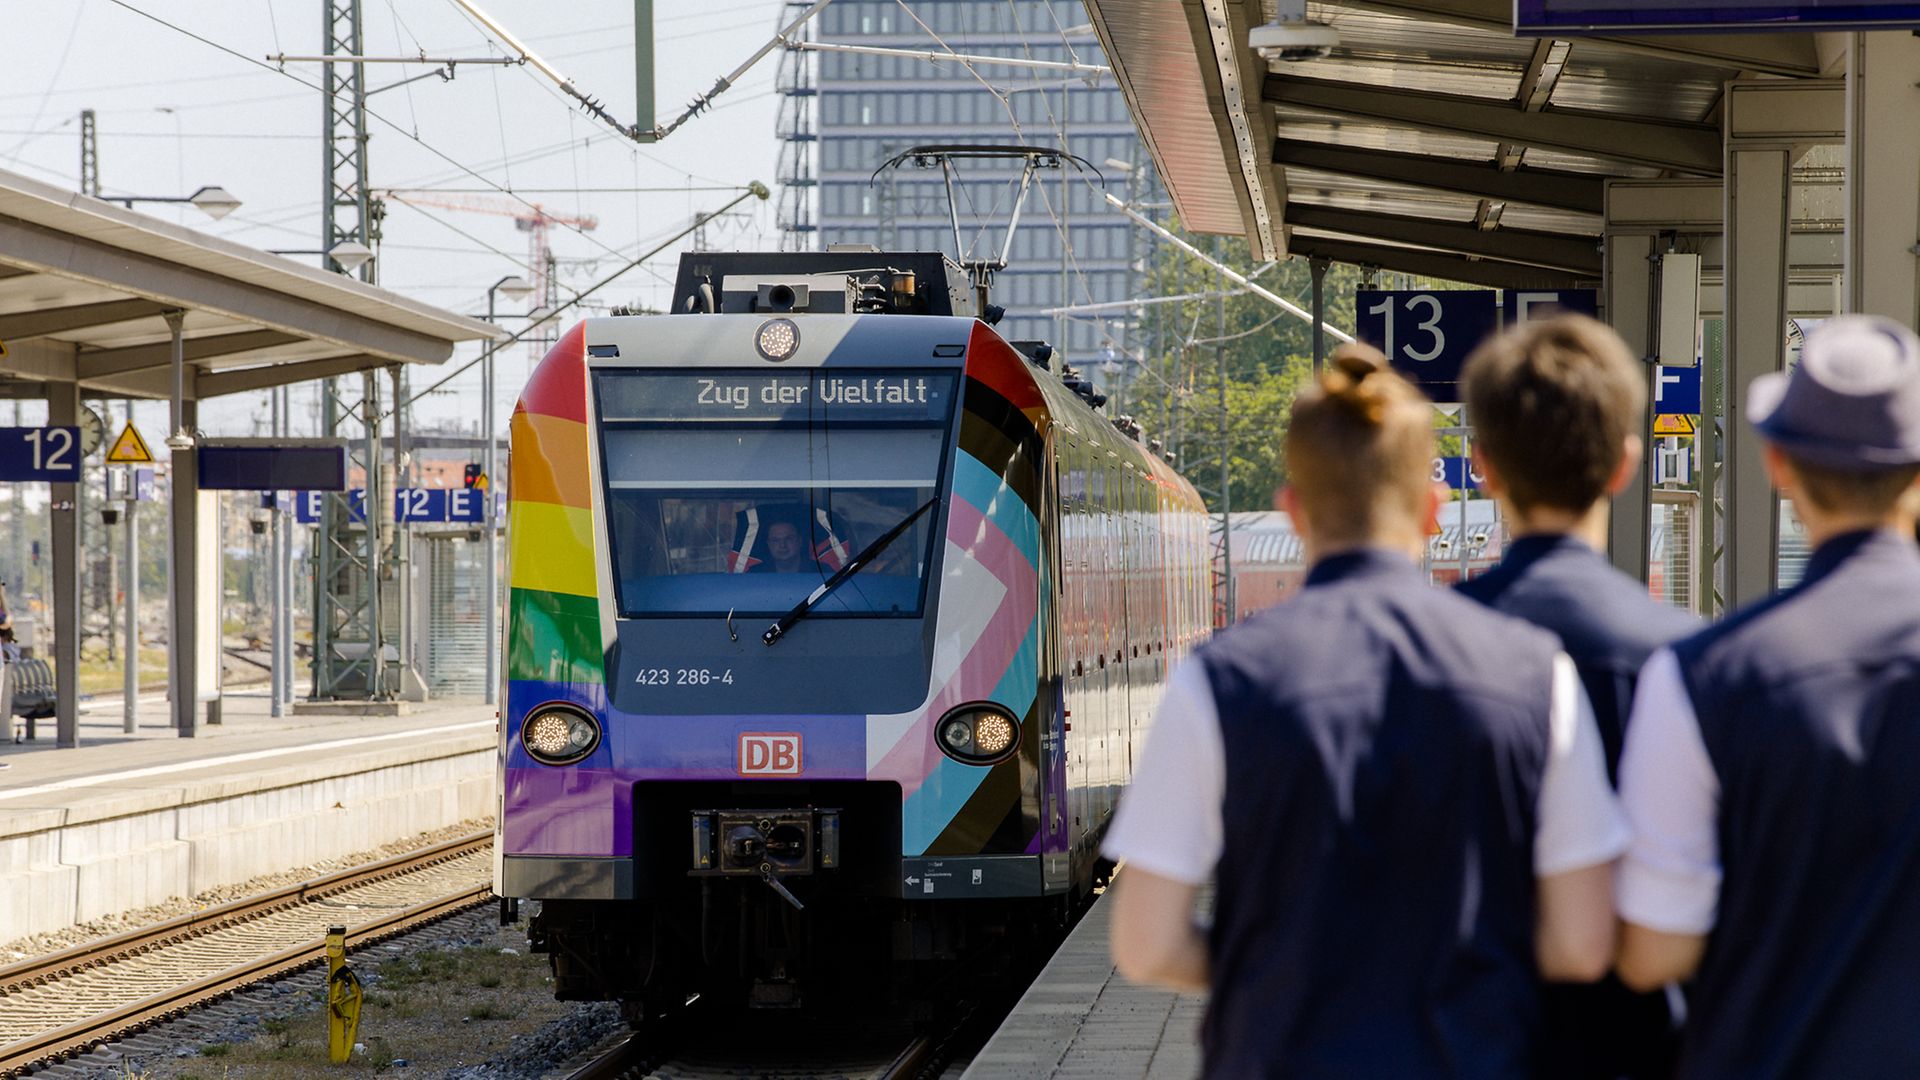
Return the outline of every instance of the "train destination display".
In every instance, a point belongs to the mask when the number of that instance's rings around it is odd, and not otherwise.
[[[744,421],[804,421],[810,414],[823,411],[832,418],[871,420],[932,419],[948,413],[951,378],[943,373],[773,373],[717,372],[710,374],[605,373],[598,382],[604,419],[629,422],[703,420]]]

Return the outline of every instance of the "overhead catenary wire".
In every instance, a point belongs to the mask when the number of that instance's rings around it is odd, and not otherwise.
[[[628,138],[638,142],[652,142],[656,136],[652,133],[641,133],[635,125],[622,124],[605,108],[600,100],[585,93],[569,78],[561,74],[504,26],[471,0],[450,0],[481,23],[492,35],[554,83],[562,92],[575,99],[586,112],[605,123]]]
[[[272,66],[136,6],[127,0],[107,0],[112,4],[254,66],[272,72],[322,94],[327,92],[323,87],[284,70]],[[418,135],[370,107],[365,107],[365,114],[401,134],[434,156],[446,162],[462,173],[525,205],[531,210],[538,210],[533,204],[497,184]],[[618,256],[618,252],[590,234],[570,225],[565,225],[569,230],[610,254]]]
[[[1195,246],[1135,210],[1124,201],[1109,193],[1104,196],[1108,203],[1120,212],[1166,241],[1173,244],[1241,287],[1311,326],[1314,320],[1309,312],[1275,294],[1229,266],[1201,251]],[[1320,325],[1326,333],[1345,343],[1351,343],[1355,340],[1352,335],[1323,321]]]
[[[564,312],[579,305],[590,296],[701,227],[711,220],[725,214],[750,197],[757,197],[764,201],[771,194],[765,185],[755,181],[744,191],[716,210],[696,215],[689,224],[658,244],[555,308],[544,318],[504,339],[494,342],[487,351],[447,373],[440,379],[402,402],[397,402],[388,415],[406,408],[484,360],[488,352],[494,352],[512,345]]]
[[[791,36],[828,5],[833,0],[818,0],[784,27],[770,40],[729,73],[719,78],[709,90],[697,96],[676,119],[667,124],[655,127],[652,141],[662,140],[694,117],[709,109],[715,97],[732,87],[757,63],[776,48],[792,44]]]

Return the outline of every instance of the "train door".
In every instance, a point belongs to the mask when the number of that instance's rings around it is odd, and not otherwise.
[[[1121,589],[1123,608],[1121,624],[1124,628],[1119,645],[1124,676],[1120,693],[1122,704],[1119,731],[1119,748],[1115,784],[1123,789],[1131,780],[1132,764],[1137,748],[1137,711],[1145,689],[1141,682],[1138,657],[1140,634],[1144,616],[1137,585],[1141,564],[1139,534],[1141,511],[1137,470],[1125,463],[1122,472],[1121,554],[1122,562]]]
[[[1125,625],[1122,546],[1123,516],[1122,473],[1110,452],[1102,462],[1106,479],[1103,521],[1103,617],[1106,684],[1104,697],[1105,711],[1102,722],[1104,768],[1102,773],[1100,794],[1103,813],[1110,814],[1114,805],[1121,765],[1121,731],[1124,725],[1126,685],[1123,652]]]
[[[1090,617],[1088,590],[1091,579],[1087,562],[1088,508],[1088,486],[1084,452],[1079,443],[1068,437],[1065,443],[1067,474],[1062,503],[1066,585],[1062,607],[1068,621],[1066,649],[1067,682],[1065,732],[1068,814],[1073,847],[1079,847],[1092,822],[1087,804],[1088,740],[1088,676]]]

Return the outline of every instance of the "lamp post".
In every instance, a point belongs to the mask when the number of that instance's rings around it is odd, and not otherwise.
[[[484,495],[484,554],[487,584],[484,607],[485,661],[485,704],[498,705],[500,627],[498,611],[500,597],[496,487],[496,390],[495,375],[497,348],[493,341],[488,341],[483,362],[483,472],[486,485]],[[506,275],[487,289],[487,320],[492,323],[496,317],[496,295],[504,295],[511,301],[522,301],[532,294],[533,286],[518,275]]]

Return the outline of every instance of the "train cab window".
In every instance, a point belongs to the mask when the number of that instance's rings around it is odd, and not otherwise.
[[[951,372],[829,370],[778,373],[609,371],[595,374],[609,534],[622,616],[777,615],[789,610],[863,550],[938,495],[956,395]],[[938,508],[921,515],[864,568],[819,605],[820,616],[918,616],[923,610]]]

